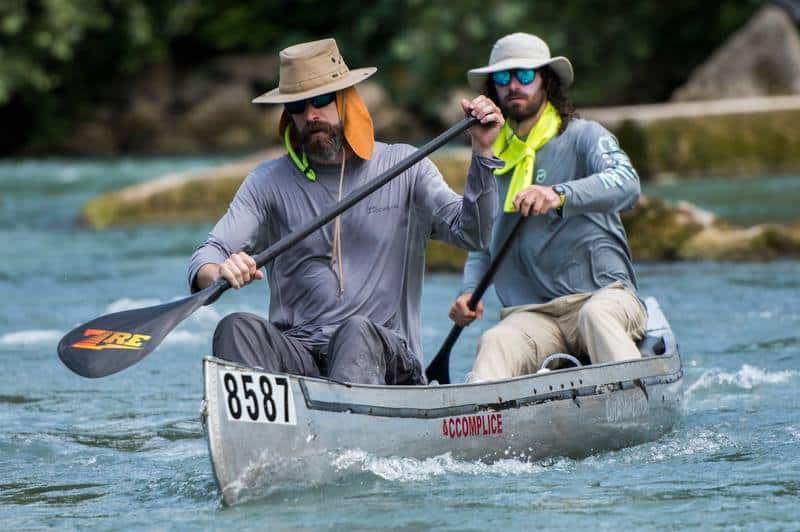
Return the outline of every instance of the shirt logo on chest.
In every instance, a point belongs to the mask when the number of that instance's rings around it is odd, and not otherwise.
[[[547,178],[547,172],[545,169],[541,168],[536,171],[535,178],[535,182],[540,184],[545,182]]]
[[[390,210],[399,208],[399,204],[391,204],[393,205],[377,206],[368,206],[367,210],[369,214],[377,214],[384,213]]]

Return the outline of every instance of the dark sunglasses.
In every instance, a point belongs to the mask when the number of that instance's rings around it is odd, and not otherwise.
[[[300,114],[304,112],[306,107],[306,102],[309,102],[314,108],[319,109],[328,105],[334,101],[336,94],[335,92],[325,94],[316,96],[303,100],[286,103],[284,105],[285,109],[291,114]]]
[[[498,86],[504,87],[509,85],[511,81],[512,72],[520,84],[527,85],[533,82],[535,78],[536,72],[534,69],[516,69],[512,70],[505,70],[491,73],[491,78],[494,84]]]

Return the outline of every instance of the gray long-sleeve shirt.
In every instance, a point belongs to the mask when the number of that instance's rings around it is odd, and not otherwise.
[[[542,216],[531,216],[524,224],[494,278],[494,287],[503,306],[543,303],[558,297],[579,292],[591,292],[619,280],[635,291],[637,284],[625,232],[618,213],[635,205],[640,193],[639,179],[627,156],[621,149],[615,137],[598,123],[579,119],[571,122],[563,133],[552,139],[537,152],[534,171],[534,183],[545,186],[561,184],[567,194],[561,217],[553,210]],[[462,292],[472,292],[511,231],[517,213],[502,213],[496,220],[489,250],[470,252],[464,270]],[[496,177],[501,205],[509,186],[511,173]]]
[[[266,265],[270,291],[269,320],[311,349],[325,350],[330,337],[340,323],[351,316],[361,315],[398,332],[417,356],[422,360],[420,309],[426,243],[430,237],[474,250],[487,247],[498,207],[494,169],[503,165],[501,160],[473,156],[463,197],[452,191],[430,160],[424,159],[341,215],[341,243],[344,292],[340,295],[337,273],[331,262],[334,221],[313,233]],[[260,252],[330,208],[337,200],[340,165],[316,165],[317,181],[311,182],[299,172],[287,155],[261,164],[244,181],[224,215],[192,257],[189,269],[189,283],[194,291],[197,272],[205,264],[222,262],[235,252],[245,250],[252,254]],[[415,149],[409,145],[376,143],[371,161],[353,157],[346,161],[343,197],[410,155]]]

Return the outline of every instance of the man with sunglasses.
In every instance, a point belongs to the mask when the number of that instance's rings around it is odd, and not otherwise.
[[[565,57],[552,57],[547,43],[533,35],[518,32],[499,39],[492,49],[488,66],[468,71],[469,84],[498,103],[507,119],[494,146],[495,154],[505,162],[504,168],[495,172],[504,213],[496,219],[490,249],[470,253],[464,268],[462,292],[450,309],[450,318],[465,327],[484,314],[481,302],[474,311],[466,306],[472,293],[510,233],[518,215],[528,217],[495,276],[494,285],[503,307],[500,323],[483,333],[468,381],[498,380],[535,372],[551,353],[573,353],[595,364],[642,357],[634,341],[641,338],[648,317],[636,293],[637,285],[627,238],[618,213],[635,205],[641,192],[638,176],[614,136],[598,123],[577,118],[566,91],[573,81],[572,65]],[[555,357],[557,366],[570,357]]]
[[[463,111],[482,122],[470,129],[474,153],[463,197],[453,193],[429,159],[422,160],[328,224],[274,259],[266,268],[270,291],[269,319],[250,313],[233,313],[220,321],[213,338],[214,356],[270,371],[332,378],[340,381],[373,384],[423,384],[420,309],[426,240],[433,237],[467,249],[482,249],[488,244],[497,208],[496,184],[492,172],[503,163],[492,156],[492,146],[504,121],[498,107],[488,97],[482,96],[461,102]],[[192,290],[202,289],[222,276],[236,289],[264,276],[251,257],[314,218],[360,186],[397,164],[415,151],[412,146],[375,142],[370,114],[353,86],[376,72],[376,68],[347,69],[333,38],[293,46],[281,51],[279,87],[256,98],[253,102],[285,105],[278,129],[288,155],[260,164],[244,181],[228,210],[194,254],[188,272]]]

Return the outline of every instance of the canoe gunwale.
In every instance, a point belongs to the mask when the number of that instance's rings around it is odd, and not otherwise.
[[[308,410],[347,413],[383,417],[433,419],[485,412],[496,412],[509,409],[536,405],[554,401],[570,400],[579,403],[579,398],[588,397],[618,390],[623,390],[639,387],[646,395],[648,386],[672,384],[681,380],[684,372],[680,369],[676,372],[663,375],[651,376],[599,385],[591,385],[537,394],[499,402],[465,404],[447,407],[429,408],[416,408],[388,407],[376,405],[321,401],[312,399],[303,378],[298,380]]]

